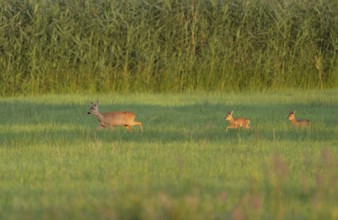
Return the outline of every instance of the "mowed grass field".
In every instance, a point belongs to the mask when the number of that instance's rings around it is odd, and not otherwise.
[[[338,89],[319,91],[290,91],[271,93],[210,93],[110,95],[45,95],[29,97],[0,98],[0,219],[12,220],[26,219],[183,219],[338,219],[338,169]],[[94,116],[87,114],[89,103],[99,99],[101,112],[119,110],[132,110],[145,129],[141,134],[137,126],[131,134],[123,126],[110,131],[106,129],[95,132],[98,122]],[[228,124],[224,119],[226,112],[233,110],[234,117],[248,117],[251,121],[251,130],[224,130]],[[309,119],[313,122],[311,128],[295,129],[286,118],[290,110],[296,110],[296,118]]]

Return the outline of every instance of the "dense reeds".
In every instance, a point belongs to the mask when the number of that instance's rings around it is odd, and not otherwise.
[[[91,92],[117,91],[122,92],[138,92],[213,90],[219,91],[276,89],[289,88],[323,88],[336,87],[338,83],[338,60],[337,56],[338,40],[338,1],[334,0],[226,0],[203,1],[191,0],[177,1],[173,0],[149,1],[131,0],[127,1],[113,0],[0,0],[0,95],[11,95],[28,93]]]

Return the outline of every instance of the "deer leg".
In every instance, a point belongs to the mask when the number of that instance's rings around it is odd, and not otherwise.
[[[124,125],[128,130],[130,133],[132,131],[132,127],[131,129],[130,125]]]
[[[97,131],[100,130],[105,127],[105,125],[104,127],[101,123],[96,129]]]
[[[140,122],[135,122],[135,124],[139,126],[140,130],[143,131],[142,123]]]
[[[130,124],[130,125],[135,126],[133,125],[139,126],[140,130],[143,131],[142,123],[137,121],[135,121]]]

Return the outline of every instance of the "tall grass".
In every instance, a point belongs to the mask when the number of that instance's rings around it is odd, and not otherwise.
[[[6,95],[43,93],[76,92],[87,91],[92,92],[117,91],[121,92],[140,91],[140,92],[210,90],[216,91],[297,88],[321,88],[336,87],[338,83],[337,49],[338,41],[338,4],[336,0],[309,1],[289,0],[247,0],[211,1],[183,0],[142,1],[96,0],[73,1],[53,0],[0,0],[0,95]]]

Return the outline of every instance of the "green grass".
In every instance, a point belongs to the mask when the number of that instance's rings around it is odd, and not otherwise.
[[[212,93],[101,95],[47,95],[27,97],[0,98],[0,196],[0,219],[14,220],[21,219],[219,219],[338,219],[337,161],[338,133],[338,90],[314,91],[305,92],[289,91],[269,94],[259,93],[248,94]],[[134,111],[144,127],[143,134],[136,127],[131,134],[124,128],[120,127],[111,132],[107,130],[94,131],[98,123],[94,117],[87,114],[89,102],[100,99],[100,111],[127,110]],[[224,120],[225,112],[234,110],[234,117],[246,117],[251,119],[251,130],[232,130],[225,132],[227,124]],[[297,118],[309,118],[313,122],[310,129],[294,129],[286,118],[289,111],[295,109]]]
[[[0,95],[4,96],[78,92],[85,93],[112,91],[120,93],[131,92],[146,92],[233,91],[282,90],[286,88],[320,89],[337,88],[338,84],[338,12],[338,0],[309,0],[305,1],[293,0],[182,0],[141,0],[84,0],[80,1],[48,0],[0,0]]]

